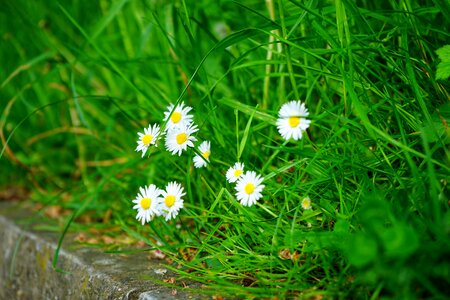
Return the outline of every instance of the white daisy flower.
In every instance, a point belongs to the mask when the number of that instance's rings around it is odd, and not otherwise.
[[[231,183],[233,183],[237,181],[242,175],[244,170],[244,163],[242,163],[238,162],[234,164],[234,166],[229,168],[226,174],[227,181]]]
[[[168,132],[166,139],[166,149],[174,155],[177,154],[181,156],[182,151],[186,150],[188,146],[189,147],[194,147],[193,142],[197,140],[192,134],[198,131],[198,127],[194,124],[190,124],[192,125],[180,127],[176,127]]]
[[[250,206],[254,204],[262,197],[261,193],[265,186],[261,184],[264,178],[252,171],[248,171],[238,179],[235,189],[237,190],[236,197],[240,202],[244,206]]]
[[[155,215],[160,215],[160,210],[159,212],[161,190],[152,184],[148,186],[140,187],[139,192],[136,198],[132,202],[135,204],[132,209],[137,209],[138,212],[136,218],[137,220],[142,222],[142,226],[147,222],[151,221]]]
[[[209,157],[211,153],[210,148],[210,143],[209,141],[205,141],[203,142],[202,142],[198,148],[198,149],[202,156],[197,155],[193,158],[194,164],[195,167],[198,168],[205,167],[209,162]]]
[[[144,128],[144,133],[138,132],[139,139],[137,142],[138,145],[135,151],[142,151],[142,156],[143,158],[150,145],[154,145],[157,147],[156,143],[161,133],[160,131],[160,127],[157,123],[153,125],[149,124],[148,128]]]
[[[181,102],[180,104],[175,107],[175,110],[173,104],[170,104],[167,108],[166,112],[164,112],[165,118],[164,116],[164,121],[167,121],[166,127],[165,131],[169,131],[176,127],[182,127],[189,126],[193,121],[193,116],[189,114],[188,114],[192,109],[193,108],[189,106],[185,106],[184,102]],[[170,114],[172,111],[173,110],[173,114]]]
[[[282,137],[287,140],[291,138],[298,140],[302,138],[303,133],[310,125],[311,121],[305,118],[310,114],[304,104],[300,101],[291,101],[284,104],[281,108],[279,112],[279,117],[276,124],[277,124],[278,130]]]
[[[167,221],[176,217],[180,209],[184,207],[182,198],[185,194],[182,186],[176,182],[169,182],[165,190],[161,192],[162,197],[162,201],[160,203],[160,209],[166,220]]]
[[[311,203],[311,201],[309,197],[308,196],[304,198],[303,198],[301,202],[301,205],[304,210],[308,210],[312,208]]]

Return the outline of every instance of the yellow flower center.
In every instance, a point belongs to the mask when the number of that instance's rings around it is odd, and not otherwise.
[[[181,120],[182,116],[180,112],[173,112],[171,116],[171,121],[175,124],[179,123]]]
[[[147,146],[150,144],[153,139],[153,136],[149,134],[147,134],[143,136],[142,139],[143,144]]]
[[[255,188],[255,186],[251,183],[247,183],[249,184],[246,184],[244,188],[245,192],[249,195],[253,193]]]
[[[234,172],[234,176],[237,177],[238,177],[242,174],[242,170],[238,169],[237,168]]]
[[[175,201],[175,196],[171,195],[167,195],[169,196],[166,196],[165,201],[166,206],[170,208],[171,207],[174,205]]]
[[[304,198],[302,201],[302,207],[305,209],[307,209],[311,208],[311,200],[308,198]]]
[[[288,121],[289,125],[293,128],[297,127],[300,123],[300,119],[301,118],[293,116],[295,117],[289,117]]]
[[[202,153],[202,155],[205,159],[209,159],[210,153],[209,151],[206,151]]]
[[[176,140],[179,145],[184,144],[188,139],[188,137],[186,133],[181,133],[176,136]]]
[[[140,202],[141,207],[145,210],[149,209],[151,205],[151,199],[147,198],[142,198]]]

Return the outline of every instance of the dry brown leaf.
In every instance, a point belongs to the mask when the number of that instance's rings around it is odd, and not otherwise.
[[[166,279],[164,279],[164,282],[171,284],[175,284],[176,280],[176,277],[170,277]]]

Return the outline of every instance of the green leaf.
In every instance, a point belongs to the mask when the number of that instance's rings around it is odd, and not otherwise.
[[[421,125],[423,126],[422,130],[422,134],[425,135],[427,141],[430,143],[438,142],[439,141],[445,144],[450,143],[450,129],[448,124],[450,123],[450,103],[446,103],[441,105],[433,115],[432,113],[432,124],[426,121]]]
[[[436,52],[439,57],[441,61],[438,65],[437,67],[436,74],[436,80],[445,80],[449,78],[450,76],[450,45],[446,45],[436,50]]]
[[[256,106],[255,108],[250,116],[245,129],[243,135],[242,139],[239,145],[240,145],[239,150],[237,157],[238,161],[239,161],[245,147],[248,137],[250,131],[251,123],[253,119],[253,117],[256,111]]]
[[[392,227],[385,230],[381,236],[386,255],[391,257],[406,258],[416,251],[419,246],[419,239],[414,229],[409,226],[405,224],[397,224]]]
[[[251,116],[253,115],[255,119],[257,119],[271,124],[274,125],[276,124],[276,118],[273,116],[267,113],[256,110],[254,106],[251,106],[243,103],[237,100],[229,98],[223,98],[218,101],[229,107],[237,110],[244,113],[245,114]]]
[[[359,232],[353,236],[348,245],[347,252],[347,256],[350,263],[357,267],[362,267],[370,263],[376,259],[378,254],[378,249],[376,241],[367,235],[361,232]]]
[[[333,231],[338,234],[347,234],[349,231],[350,227],[350,223],[346,220],[341,219],[337,221],[334,226],[334,230]]]
[[[124,0],[120,1],[117,1],[112,4],[110,9],[99,21],[96,25],[91,35],[91,39],[92,41],[96,39],[105,29],[113,20],[117,15],[121,13],[123,6],[130,0]]]
[[[285,245],[289,247],[289,248],[293,248],[297,247],[299,243],[304,241],[306,236],[306,233],[302,231],[298,230],[294,230],[296,231],[288,231],[285,236],[284,241]]]
[[[220,269],[223,267],[222,263],[216,258],[206,258],[205,261],[206,265],[211,269],[215,270]]]

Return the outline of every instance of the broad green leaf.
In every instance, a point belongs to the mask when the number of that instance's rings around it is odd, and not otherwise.
[[[406,258],[416,251],[419,246],[419,239],[414,229],[409,226],[405,224],[397,224],[392,227],[385,230],[381,236],[386,255],[392,257],[402,258]]]
[[[437,67],[436,74],[436,80],[445,80],[449,78],[450,76],[450,45],[446,45],[436,50],[436,52],[439,57],[441,61],[438,65]]]
[[[348,245],[347,252],[347,256],[350,263],[357,267],[362,267],[370,263],[376,259],[378,255],[378,249],[376,241],[362,232],[360,232],[353,236]]]
[[[338,234],[346,234],[349,232],[350,224],[347,220],[343,220],[341,219],[336,222],[334,226],[334,230],[333,231]]]

